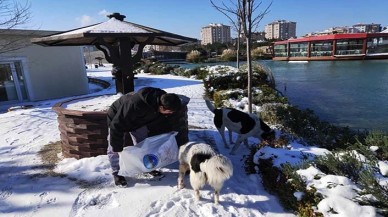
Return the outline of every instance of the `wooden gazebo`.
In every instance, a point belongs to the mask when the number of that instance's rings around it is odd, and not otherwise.
[[[183,36],[155,29],[130,22],[124,21],[125,16],[118,13],[114,13],[107,16],[110,18],[108,21],[84,27],[55,34],[43,37],[32,39],[32,43],[47,46],[73,46],[94,45],[103,52],[107,61],[113,64],[116,69],[119,69],[119,73],[116,74],[116,91],[125,94],[134,90],[134,77],[133,70],[134,64],[138,62],[142,56],[143,49],[145,45],[156,45],[175,46],[197,41],[196,39]],[[132,54],[134,46],[138,44],[137,52]]]
[[[111,63],[118,72],[116,72],[116,93],[120,92],[124,94],[134,91],[134,81],[133,66],[141,59],[144,45],[158,45],[175,46],[191,42],[196,42],[196,39],[190,38],[159,30],[124,21],[125,16],[117,13],[107,16],[110,18],[108,21],[81,28],[39,38],[32,39],[32,43],[47,46],[75,46],[94,45],[103,52],[107,61]],[[106,111],[93,112],[70,110],[63,107],[62,104],[71,102],[72,100],[58,103],[52,108],[57,112],[62,146],[62,152],[65,157],[72,157],[77,158],[90,157],[105,154],[108,145],[106,138],[108,131],[106,121]],[[171,129],[178,132],[177,139],[178,143],[183,143],[188,141],[187,105],[189,99],[182,100],[182,109],[175,114],[174,121],[170,125]],[[138,46],[137,50],[134,54],[132,49],[136,46]],[[164,129],[159,129],[162,131],[156,133],[162,133]]]

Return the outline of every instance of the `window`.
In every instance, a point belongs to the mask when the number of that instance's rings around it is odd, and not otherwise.
[[[291,43],[290,46],[290,57],[307,57],[308,51],[308,42],[303,42],[301,43]]]
[[[338,40],[336,43],[336,55],[349,55],[362,54],[363,42],[363,40],[361,39],[345,39],[343,40]]]
[[[368,38],[367,43],[367,49],[366,53],[369,54],[375,54],[384,53],[388,53],[388,37],[377,37],[373,38]]]
[[[332,41],[319,41],[315,42],[312,42],[311,45],[311,55],[312,57],[319,56],[332,56],[332,52],[333,46]]]
[[[274,56],[277,57],[287,57],[287,44],[281,44],[279,45],[275,45],[274,48]]]
[[[23,101],[28,99],[27,90],[25,84],[23,73],[22,65],[20,61],[6,61],[0,63],[0,104],[4,104],[8,102],[17,101]]]

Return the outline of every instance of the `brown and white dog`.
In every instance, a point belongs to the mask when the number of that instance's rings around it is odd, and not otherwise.
[[[225,181],[229,179],[233,174],[233,167],[231,161],[226,157],[215,152],[210,145],[203,143],[190,142],[181,146],[179,150],[179,167],[178,188],[180,189],[184,188],[184,177],[186,172],[190,170],[190,183],[192,187],[195,192],[195,196],[198,201],[200,198],[200,194],[199,190],[203,188],[207,182],[215,191],[214,196],[214,203],[219,204],[219,194],[222,187]]]
[[[236,141],[230,153],[233,156],[243,141],[245,145],[249,150],[248,141],[248,137],[253,137],[258,138],[262,140],[267,140],[274,137],[275,135],[274,131],[255,114],[248,114],[239,110],[231,108],[222,108],[216,109],[209,99],[205,98],[206,104],[210,111],[214,112],[214,123],[217,129],[221,135],[223,141],[226,148],[230,148],[226,141],[224,133],[225,133],[225,129],[228,129],[229,135],[229,142],[233,144],[232,137],[232,131],[238,134]]]

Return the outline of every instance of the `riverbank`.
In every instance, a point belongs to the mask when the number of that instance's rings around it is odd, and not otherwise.
[[[359,130],[377,130],[388,132],[388,121],[386,108],[388,108],[388,67],[388,60],[350,61],[336,62],[332,61],[292,62],[270,61],[259,61],[259,63],[266,65],[272,72],[275,78],[277,89],[281,91],[289,99],[290,103],[304,109],[312,109],[321,119],[339,126],[348,126],[352,129]],[[223,63],[193,64],[179,64],[181,67],[190,69],[203,65],[226,65],[235,66],[236,62],[221,62]]]

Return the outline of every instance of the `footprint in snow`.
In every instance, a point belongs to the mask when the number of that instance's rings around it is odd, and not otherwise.
[[[6,186],[2,188],[0,192],[0,200],[4,200],[11,196],[13,192],[12,193],[12,188],[10,186]]]
[[[79,217],[84,216],[87,211],[91,209],[95,210],[98,209],[107,209],[117,207],[119,204],[115,197],[114,196],[115,192],[106,192],[102,189],[87,189],[80,193],[74,202],[69,217]]]

